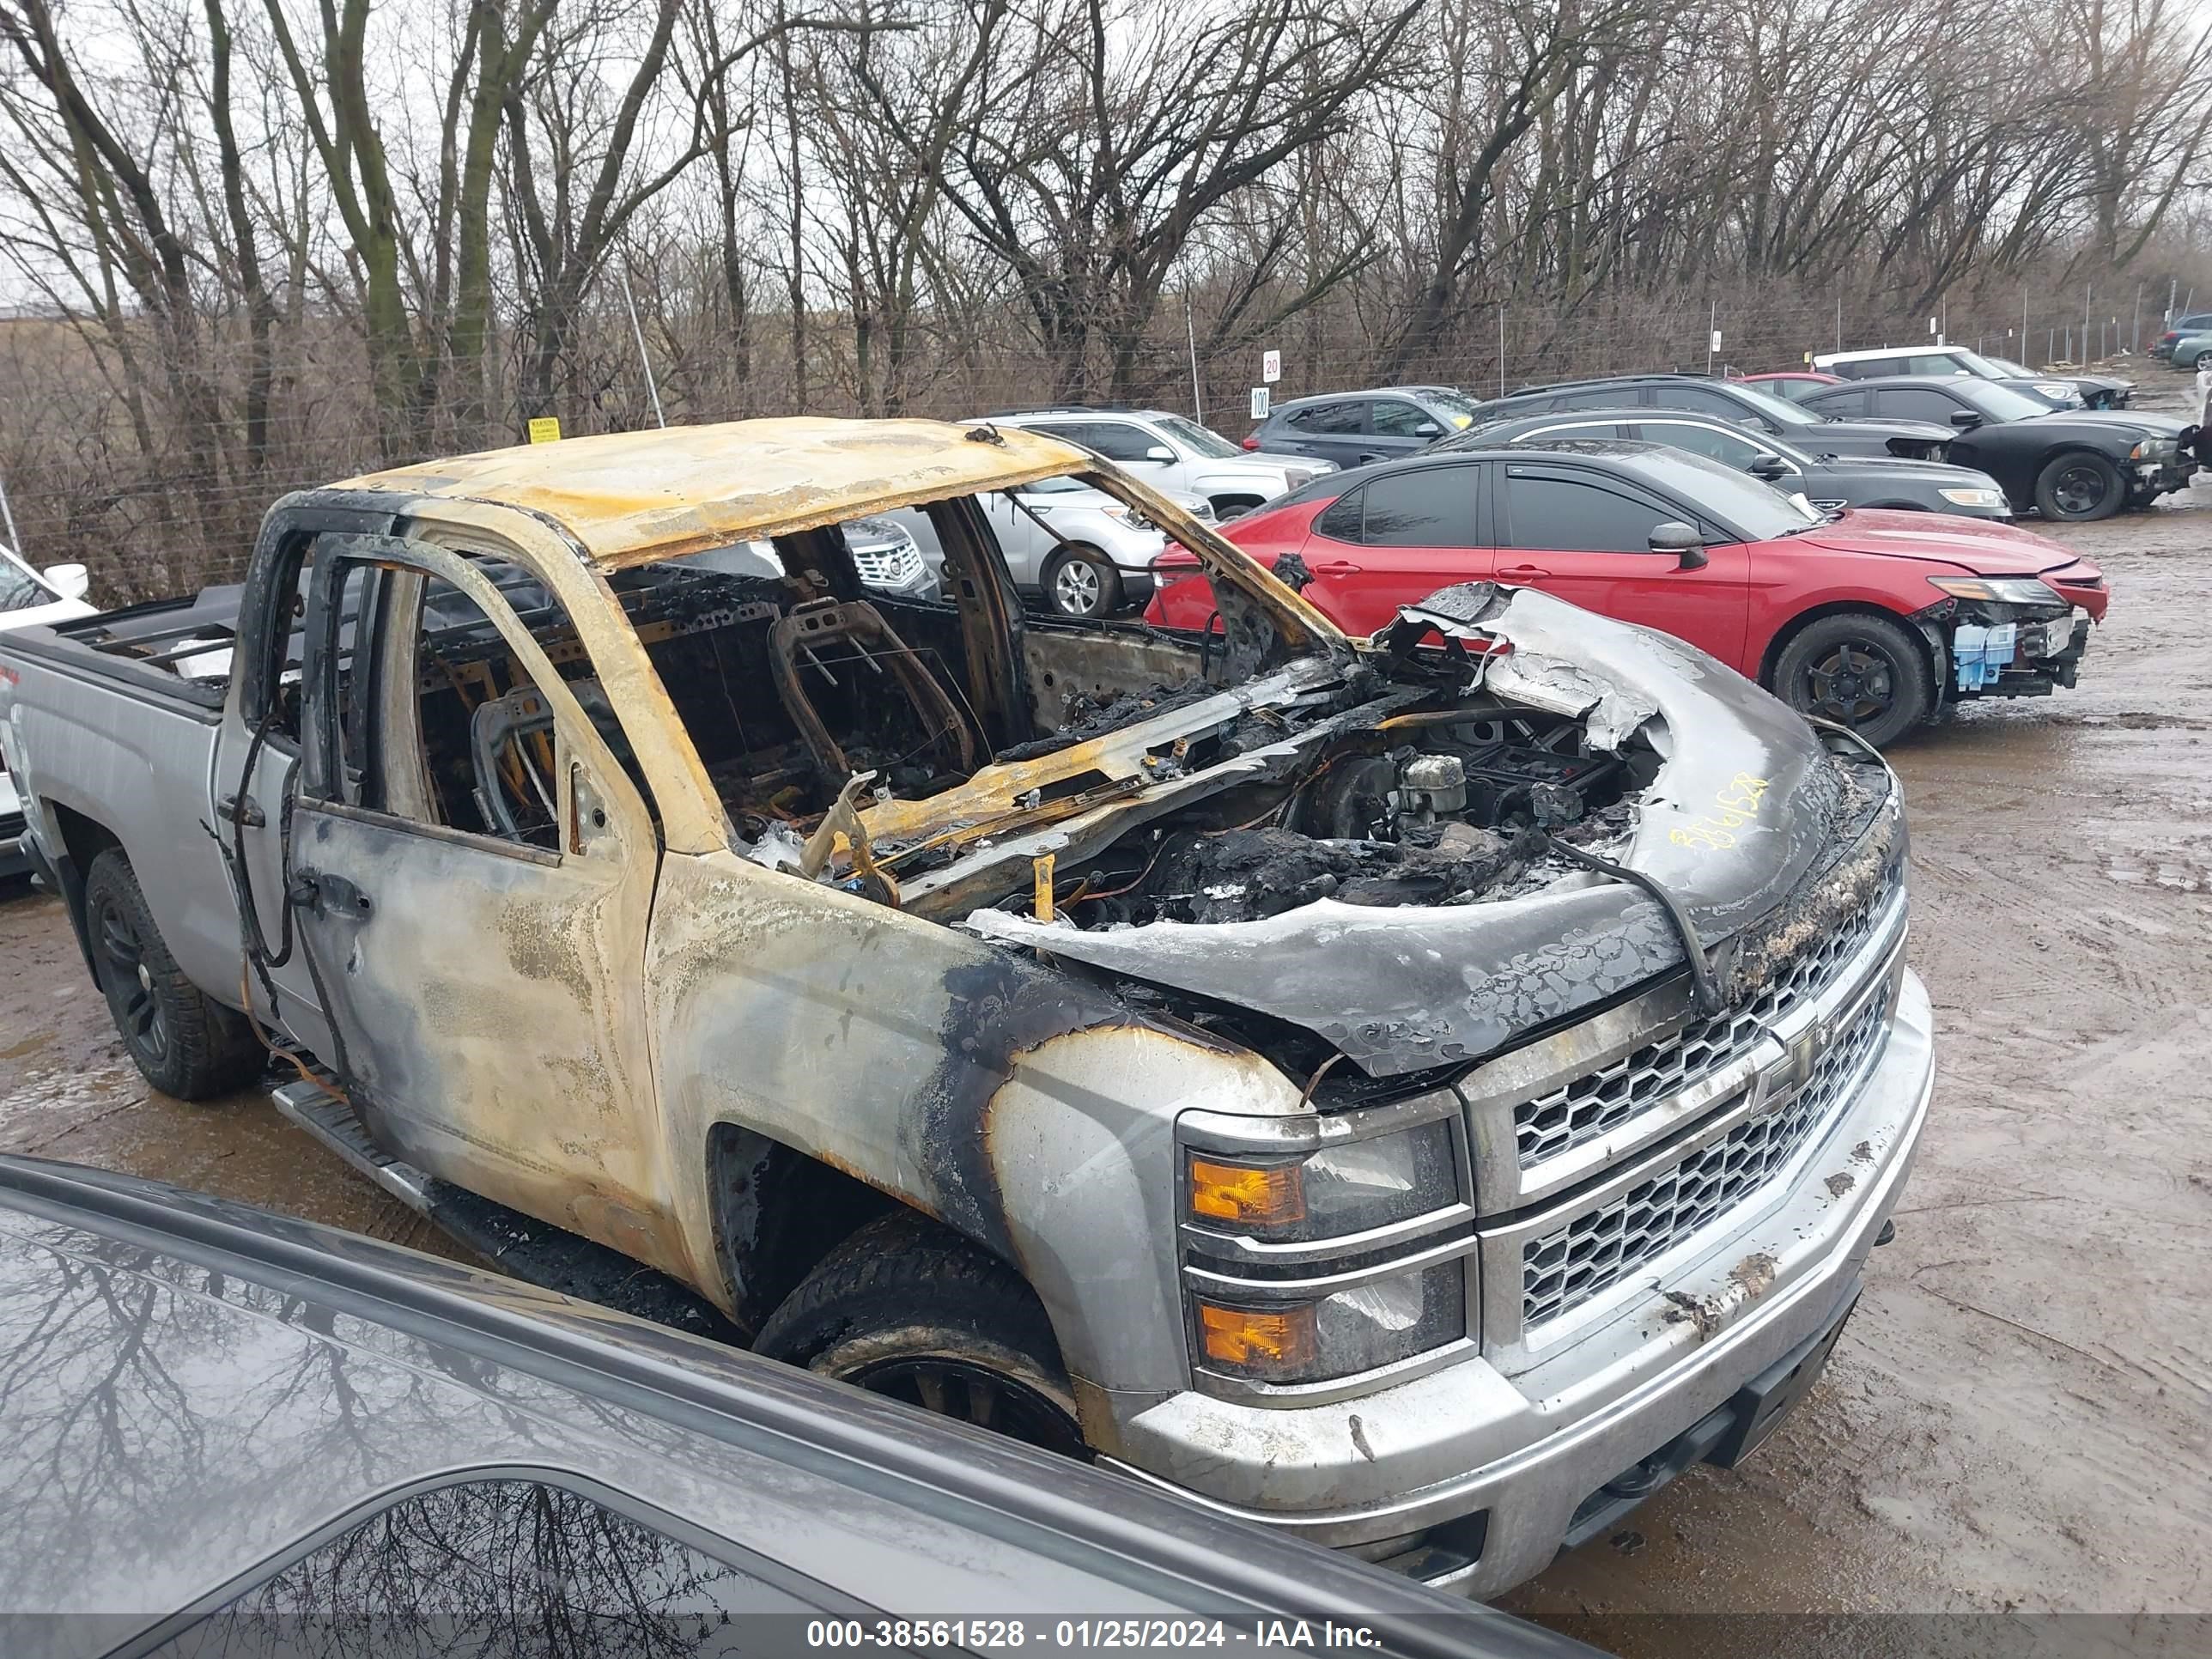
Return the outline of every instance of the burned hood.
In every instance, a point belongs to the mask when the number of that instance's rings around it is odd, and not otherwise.
[[[1516,896],[1450,907],[1376,908],[1325,899],[1260,920],[1217,924],[1165,921],[1088,932],[990,908],[973,913],[963,925],[985,937],[1284,1020],[1319,1035],[1371,1076],[1384,1077],[1480,1057],[1685,964],[1682,944],[1661,906],[1637,887],[1560,862],[1554,875]],[[1508,647],[1488,656],[1484,684],[1498,697],[1581,716],[1595,748],[1616,748],[1640,732],[1663,759],[1621,841],[1602,848],[1607,857],[1661,884],[1686,912],[1701,945],[1727,965],[1729,941],[1767,933],[1869,819],[1869,803],[1800,716],[1729,668],[1672,638],[1586,611],[1532,589],[1506,590],[1486,583],[1446,589],[1401,615],[1474,644]],[[1869,763],[1886,799],[1876,805],[1893,813],[1887,771]]]

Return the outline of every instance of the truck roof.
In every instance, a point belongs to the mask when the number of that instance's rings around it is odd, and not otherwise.
[[[915,419],[848,420],[811,416],[753,420],[601,435],[497,449],[398,467],[342,481],[335,488],[498,503],[544,514],[565,527],[603,572],[749,539],[797,532],[878,511],[1099,467],[1098,457],[1034,431]]]

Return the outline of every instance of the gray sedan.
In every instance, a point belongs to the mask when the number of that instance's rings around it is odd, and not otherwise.
[[[18,1659],[118,1654],[362,1659],[439,1655],[676,1659],[858,1648],[938,1649],[1087,1645],[1073,1620],[1163,1620],[1159,1636],[1113,1645],[1190,1645],[1193,1623],[1223,1628],[1206,1646],[1248,1646],[1263,1619],[1366,1626],[1385,1652],[1525,1659],[1591,1654],[1579,1644],[1111,1476],[705,1340],[389,1246],[130,1177],[0,1157],[0,1651]]]

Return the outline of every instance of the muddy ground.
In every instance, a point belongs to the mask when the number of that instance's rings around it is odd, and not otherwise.
[[[2212,484],[2140,515],[2057,533],[2104,565],[2117,589],[2111,621],[2095,635],[2080,690],[2046,700],[1982,707],[1895,749],[1911,802],[1916,888],[1912,957],[1936,999],[1942,1074],[1916,1176],[1826,1380],[1744,1470],[1698,1470],[1510,1598],[1510,1606],[1631,1655],[1881,1650],[1863,1625],[1834,1633],[1647,1617],[1664,1613],[2193,1612],[2212,1601]],[[439,1236],[281,1120],[258,1096],[195,1108],[150,1093],[121,1054],[55,900],[23,890],[0,899],[0,1147],[143,1172],[434,1250]],[[2117,1653],[2193,1653],[2206,1631],[2136,1620],[2101,1629]],[[1984,1620],[1960,1638],[1977,1650],[2015,1651],[2042,1626]]]

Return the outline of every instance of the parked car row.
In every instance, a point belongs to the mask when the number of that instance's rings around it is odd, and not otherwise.
[[[1618,437],[1546,438],[1536,450],[1480,428],[1426,457],[1331,475],[1231,526],[1234,540],[1273,569],[1291,572],[1310,601],[1352,634],[1373,633],[1402,605],[1443,585],[1472,580],[1537,587],[1594,611],[1650,626],[1698,647],[1801,709],[1884,744],[1963,700],[2044,695],[2073,684],[2090,634],[2110,601],[2102,572],[2056,544],[2001,522],[1855,509],[1830,516],[1726,463],[1675,446]],[[1167,554],[1150,617],[1158,626],[1202,632],[1215,627],[1211,587],[1185,556]],[[2001,659],[1986,672],[1993,633]]]
[[[1846,377],[1889,362],[1863,352],[1809,374],[1794,401],[1749,382],[1681,374],[1622,374],[1533,387],[1483,402],[1429,386],[1328,395],[1282,404],[1242,449],[1167,411],[1085,406],[1000,412],[973,425],[1051,435],[1130,467],[1196,520],[1220,520],[1232,539],[1271,565],[1288,553],[1310,601],[1348,632],[1368,635],[1429,590],[1471,578],[1544,587],[1589,609],[1654,626],[1700,647],[1798,707],[1884,744],[1966,700],[2046,694],[2070,684],[2109,598],[2100,572],[2008,522],[2027,510],[2051,520],[2102,517],[2185,483],[2197,462],[2182,423],[2133,411],[2054,408],[1972,354],[1942,351],[1906,367],[1952,366],[1948,374]],[[1159,526],[1101,490],[1061,477],[1030,482],[975,498],[1018,590],[1044,613],[1089,623],[1141,611],[1163,628],[1211,628],[1212,592]],[[931,514],[905,507],[842,527],[865,585],[902,598],[935,595],[945,556]],[[775,550],[763,542],[686,561],[733,574],[781,576]],[[1426,466],[1433,457],[1545,452],[1561,458],[1540,489],[1528,465]]]
[[[2184,314],[2172,319],[2147,351],[2151,357],[2168,362],[2173,368],[2193,370],[2212,362],[2212,313]]]
[[[1966,377],[2009,386],[2051,408],[2121,409],[2133,398],[2134,383],[2114,376],[2084,374],[2035,373],[2018,363],[1990,357],[1959,344],[1937,344],[1899,349],[1886,348],[1819,354],[1812,359],[1813,370],[1842,380],[1871,380],[1905,377]]]

